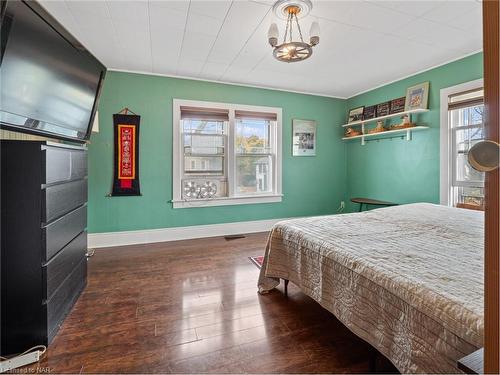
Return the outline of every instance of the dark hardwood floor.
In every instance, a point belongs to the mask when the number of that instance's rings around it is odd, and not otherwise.
[[[259,270],[247,257],[263,254],[267,234],[250,234],[246,238],[226,241],[223,237],[101,249],[90,259],[88,285],[48,350],[45,358],[36,366],[23,370],[57,373],[365,373],[369,371],[369,361],[374,349],[354,335],[334,317],[290,283],[288,299],[283,295],[281,287],[266,295],[258,295],[256,286]],[[382,372],[396,372],[395,368],[384,357],[378,356],[377,369]]]

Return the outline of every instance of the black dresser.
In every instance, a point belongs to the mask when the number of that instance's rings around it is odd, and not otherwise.
[[[1,159],[1,345],[0,351],[2,355],[21,352],[35,345],[49,344],[86,285],[87,275],[87,235],[86,231],[87,213],[87,148],[57,143],[33,141],[5,141],[0,143]]]

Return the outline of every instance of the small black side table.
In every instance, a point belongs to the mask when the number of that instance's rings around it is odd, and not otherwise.
[[[367,205],[384,206],[394,206],[399,204],[391,202],[377,200],[366,198],[351,198],[351,202],[360,204],[359,205],[359,212],[361,212],[364,204],[366,207]]]

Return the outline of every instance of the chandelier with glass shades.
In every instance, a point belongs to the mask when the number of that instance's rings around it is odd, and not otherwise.
[[[309,38],[309,43],[304,42],[302,33],[298,19],[307,16],[312,8],[312,4],[310,0],[279,0],[274,4],[273,9],[274,13],[280,18],[286,20],[285,31],[282,43],[278,45],[279,32],[276,23],[271,23],[268,33],[268,42],[273,48],[273,54],[276,59],[287,63],[302,61],[310,57],[313,52],[313,47],[319,43],[319,33],[320,31],[318,22],[313,22],[310,29]],[[297,40],[293,41],[294,33],[298,36]]]

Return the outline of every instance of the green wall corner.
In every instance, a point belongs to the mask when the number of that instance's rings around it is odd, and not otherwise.
[[[470,56],[364,93],[346,100],[272,90],[150,75],[110,71],[107,75],[99,106],[99,133],[92,134],[89,146],[89,206],[88,229],[90,233],[151,229],[317,215],[334,214],[342,200],[347,202],[347,211],[357,211],[357,205],[350,204],[349,198],[357,196],[403,203],[425,201],[439,204],[439,127],[440,89],[483,77],[483,54],[478,53]],[[283,201],[279,203],[173,209],[170,201],[172,197],[172,102],[174,98],[278,107],[283,109],[282,145],[283,149]],[[405,95],[406,87],[430,80],[429,112],[417,115],[415,122],[430,126],[430,129],[414,133],[411,141],[396,139],[383,139],[361,146],[359,141],[342,142],[343,127],[348,109],[358,106],[375,104]],[[140,153],[140,178],[142,197],[107,197],[112,184],[113,158],[112,115],[126,106],[141,116]],[[317,157],[292,157],[292,122],[294,118],[315,120],[317,124]]]
[[[426,81],[430,81],[429,104],[429,111],[413,117],[412,121],[420,125],[428,125],[430,129],[413,133],[411,141],[397,139],[384,139],[368,142],[363,147],[358,139],[346,142],[347,199],[358,196],[404,204],[405,203],[422,202],[439,203],[440,157],[440,93],[441,89],[483,77],[483,56],[481,52],[467,57],[350,98],[346,105],[348,109],[363,105],[367,106],[404,96],[407,88]],[[350,203],[348,207],[350,211],[356,211],[358,206]]]

